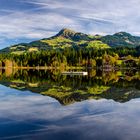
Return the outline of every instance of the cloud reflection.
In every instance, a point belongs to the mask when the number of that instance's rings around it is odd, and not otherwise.
[[[121,139],[123,140],[136,139],[140,137],[139,131],[140,129],[139,125],[140,125],[139,119],[140,111],[139,109],[140,101],[139,99],[132,100],[128,102],[123,104],[117,103],[112,100],[107,100],[103,99],[99,100],[93,100],[85,101],[67,106],[62,106],[54,99],[49,97],[36,94],[26,91],[19,91],[2,86],[0,86],[1,89],[0,94],[0,122],[2,122],[0,125],[0,129],[7,128],[4,132],[8,131],[8,130],[12,129],[12,133],[4,136],[0,132],[0,138],[23,138],[21,139],[33,138],[37,139],[40,138],[45,139],[46,137],[49,139],[55,139],[56,137],[59,139],[63,138],[72,139],[105,139],[103,138],[110,139]],[[18,134],[16,128],[22,129],[22,132]]]

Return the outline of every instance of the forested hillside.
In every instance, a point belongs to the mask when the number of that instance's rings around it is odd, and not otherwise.
[[[139,59],[140,53],[140,37],[133,36],[130,34],[124,32],[120,32],[113,35],[109,35],[105,36],[95,35],[95,36],[73,31],[68,29],[62,29],[59,33],[52,37],[43,39],[29,43],[23,43],[16,45],[11,46],[7,48],[1,50],[0,53],[1,66],[6,65],[1,62],[8,60],[14,62],[14,66],[23,67],[35,67],[39,66],[52,67],[60,67],[64,68],[73,66],[76,67],[125,67],[123,66],[132,67],[139,67],[140,63],[140,57]]]

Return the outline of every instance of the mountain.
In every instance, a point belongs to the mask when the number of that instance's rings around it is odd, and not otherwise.
[[[108,45],[99,40],[98,41],[99,36],[93,36],[78,32],[72,31],[74,30],[66,29],[67,28],[63,29],[57,34],[56,35],[49,38],[45,38],[40,40],[34,41],[30,43],[23,43],[15,45],[2,49],[0,52],[5,53],[9,53],[20,54],[26,52],[38,51],[43,50],[60,49],[60,48],[63,49],[69,47],[79,47],[90,48],[90,47],[98,49],[98,48],[102,49],[107,48],[111,48]]]
[[[108,35],[103,37],[102,36],[100,40],[104,43],[105,43],[112,47],[135,47],[139,45],[140,45],[140,37],[134,36],[131,35],[131,34],[124,32],[118,32],[120,33],[116,33],[113,35]]]
[[[124,32],[115,33],[114,35],[108,35],[104,36],[96,35],[95,36],[82,33],[78,32],[65,28],[60,31],[60,32],[53,36],[49,38],[45,38],[40,40],[34,41],[30,43],[23,43],[15,45],[5,48],[0,51],[2,53],[10,53],[21,54],[25,52],[30,52],[44,50],[59,49],[63,49],[68,47],[72,47],[74,48],[78,47],[83,48],[105,49],[107,49],[113,47],[135,47],[140,45],[140,37],[134,36],[131,35],[131,34]]]
[[[92,37],[86,34],[78,32],[76,32],[66,28],[62,29],[56,36],[53,37],[61,37],[69,39],[75,41],[82,41],[80,40],[91,41],[93,38]]]

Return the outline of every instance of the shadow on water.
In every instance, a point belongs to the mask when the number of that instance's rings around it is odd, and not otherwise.
[[[52,97],[58,100],[62,105],[66,105],[85,100],[90,99],[112,99],[117,102],[122,102],[120,103],[126,102],[134,98],[139,98],[140,96],[140,72],[135,70],[130,70],[124,71],[126,70],[118,71],[107,71],[93,70],[88,70],[88,75],[84,76],[78,75],[62,75],[60,71],[56,70],[18,70],[5,69],[1,70],[0,71],[0,84],[13,88],[24,91],[24,90],[28,90],[33,92]]]

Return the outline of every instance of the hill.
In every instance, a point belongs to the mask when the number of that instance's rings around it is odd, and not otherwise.
[[[118,32],[120,33],[116,33],[113,35],[108,35],[103,37],[102,36],[100,40],[104,43],[105,43],[112,47],[135,47],[139,45],[140,45],[140,37],[134,36],[131,35],[131,34],[124,32]]]
[[[115,33],[114,35],[108,35],[104,36],[96,35],[90,35],[78,32],[68,29],[64,28],[66,29],[63,29],[57,34],[49,38],[45,38],[40,40],[34,41],[30,43],[23,43],[15,45],[5,48],[0,51],[2,53],[8,53],[21,54],[25,52],[36,52],[42,50],[61,49],[63,49],[69,47],[74,48],[78,47],[83,48],[105,49],[113,47],[135,47],[139,45],[140,45],[140,37],[134,36],[131,35],[131,34],[124,32]]]

